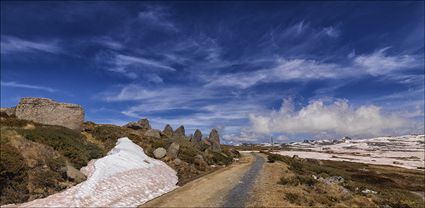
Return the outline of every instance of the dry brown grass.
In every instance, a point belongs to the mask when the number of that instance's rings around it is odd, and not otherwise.
[[[257,181],[250,202],[248,203],[250,207],[292,207],[296,206],[309,207],[374,207],[388,205],[392,207],[423,207],[423,202],[418,195],[410,193],[416,190],[424,192],[424,172],[394,167],[369,165],[357,163],[338,162],[334,161],[297,160],[287,157],[273,156],[269,159],[276,162],[270,163],[266,163],[263,171]],[[343,175],[347,182],[340,184],[328,184],[318,181],[311,183],[309,179],[313,174],[325,177]],[[366,188],[377,191],[377,194],[362,194],[357,188],[361,189]]]

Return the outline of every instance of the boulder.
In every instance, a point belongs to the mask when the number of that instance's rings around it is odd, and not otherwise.
[[[202,155],[196,155],[194,159],[194,164],[197,169],[203,171],[205,171],[208,165],[203,158]]]
[[[329,185],[332,184],[339,184],[344,183],[345,180],[344,179],[342,176],[330,176],[332,177],[324,178],[318,177],[320,178],[316,179],[324,183]]]
[[[148,119],[144,118],[145,119],[141,119],[136,122],[130,122],[127,124],[123,126],[129,128],[136,130],[139,130],[146,131],[150,129],[151,129],[150,123],[149,123]]]
[[[161,138],[160,131],[156,129],[151,129],[147,130],[144,134],[144,136],[149,137],[156,138],[154,139],[159,139]]]
[[[218,132],[214,127],[211,132],[209,136],[208,140],[211,144],[210,148],[212,149],[210,150],[217,151],[221,151],[220,141],[218,133]]]
[[[165,156],[167,152],[164,148],[160,147],[156,149],[153,151],[154,156],[156,159],[160,159],[164,157]]]
[[[185,139],[186,138],[185,133],[185,129],[183,125],[179,127],[175,130],[174,134],[175,138],[179,139],[183,138],[181,139]]]
[[[172,138],[174,133],[172,128],[168,123],[164,128],[163,132],[161,133],[164,135],[168,138]]]
[[[73,181],[77,183],[81,183],[81,182],[86,180],[86,176],[82,173],[67,162],[66,163],[66,171],[67,177],[73,180]]]
[[[83,108],[79,105],[73,104],[61,103],[45,98],[22,98],[16,108],[15,112],[17,119],[28,120],[43,124],[63,126],[75,130],[80,131],[83,129],[84,117],[84,112]]]
[[[12,108],[0,108],[0,113],[2,114],[6,114],[8,116],[15,116],[15,107],[10,107]]]
[[[183,161],[181,159],[177,158],[173,160],[173,163],[178,166],[182,164]]]
[[[173,142],[169,147],[166,154],[167,154],[168,157],[173,158],[177,158],[178,153],[179,151],[180,145],[177,143]]]

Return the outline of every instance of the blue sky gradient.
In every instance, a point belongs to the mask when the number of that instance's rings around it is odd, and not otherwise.
[[[15,106],[21,97],[29,96],[46,97],[60,101],[80,104],[86,109],[86,120],[102,123],[122,124],[147,117],[155,128],[162,129],[166,123],[175,128],[183,124],[189,133],[199,127],[206,135],[211,128],[218,128],[225,142],[264,142],[271,135],[284,142],[310,138],[336,137],[345,136],[360,137],[424,132],[424,2],[346,2],[204,3],[81,2],[1,2],[1,107]]]

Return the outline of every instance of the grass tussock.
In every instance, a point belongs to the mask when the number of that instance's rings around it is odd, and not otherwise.
[[[92,159],[98,158],[103,156],[104,154],[100,148],[93,144],[85,140],[83,136],[79,133],[64,127],[57,126],[37,125],[35,129],[17,129],[18,133],[28,140],[47,145],[52,147],[57,151],[70,160],[74,166],[78,169],[85,165]]]
[[[1,204],[6,204],[24,201],[26,201],[29,197],[27,188],[28,176],[27,172],[28,168],[22,156],[17,149],[10,145],[2,142],[1,146],[0,159],[0,182]]]

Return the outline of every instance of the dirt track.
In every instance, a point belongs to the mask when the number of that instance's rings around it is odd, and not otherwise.
[[[210,174],[190,182],[187,184],[169,193],[143,204],[141,207],[223,207],[223,206],[236,203],[233,201],[229,201],[228,195],[236,192],[233,189],[237,190],[244,187],[239,184],[242,183],[251,184],[250,180],[254,180],[257,174],[263,165],[254,163],[258,157],[250,153],[243,153],[243,154],[239,162],[223,169]],[[240,199],[248,197],[247,196],[240,196]],[[262,157],[260,162],[264,162]],[[260,167],[253,168],[256,166],[262,166]]]

